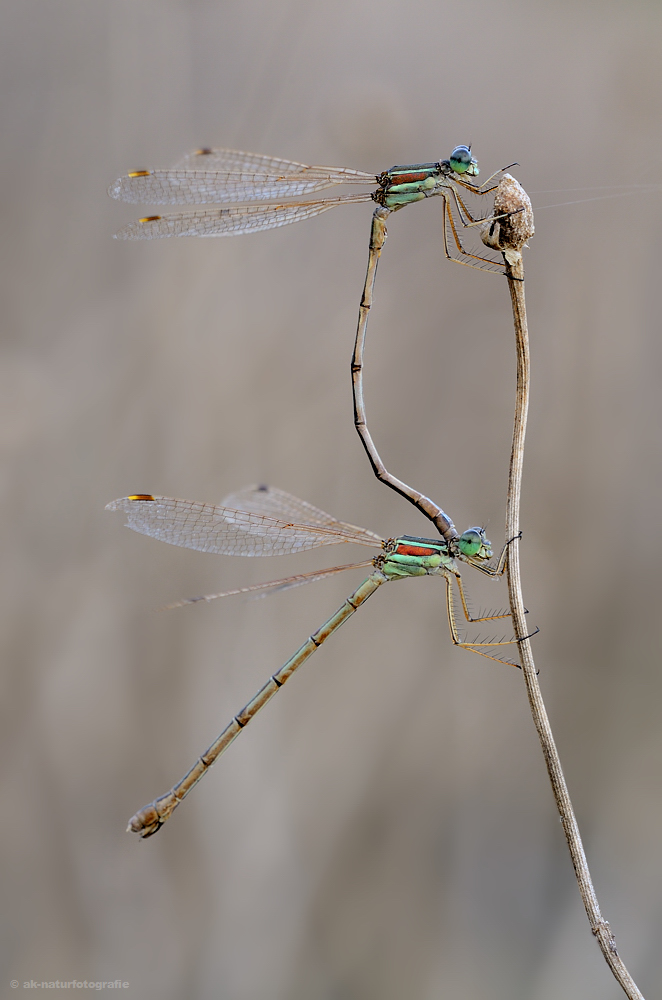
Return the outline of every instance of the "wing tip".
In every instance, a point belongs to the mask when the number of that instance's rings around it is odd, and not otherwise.
[[[121,511],[126,511],[130,510],[132,503],[137,501],[150,502],[155,502],[155,496],[147,494],[137,494],[117,499],[105,505],[105,510],[114,511],[123,510]]]
[[[149,239],[153,235],[147,227],[150,223],[159,222],[163,217],[156,215],[142,218],[123,227],[114,234],[113,238],[123,240],[132,240]],[[173,235],[170,233],[160,233],[161,236],[168,236]]]
[[[141,178],[151,176],[153,171],[142,169],[129,172],[128,174],[117,179],[108,187],[107,192],[110,197],[118,200],[122,200],[134,203],[141,200],[137,197],[131,182]]]

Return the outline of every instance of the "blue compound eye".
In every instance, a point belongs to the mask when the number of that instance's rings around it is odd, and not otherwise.
[[[449,160],[451,168],[458,173],[466,173],[474,162],[469,147],[464,145],[460,145],[453,150]]]
[[[461,554],[467,557],[474,557],[481,551],[483,544],[483,535],[481,531],[475,527],[464,532],[458,540],[458,547]]]

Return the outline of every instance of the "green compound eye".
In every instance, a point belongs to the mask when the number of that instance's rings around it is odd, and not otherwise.
[[[472,158],[470,148],[464,145],[460,145],[453,150],[449,160],[452,170],[458,173],[464,173],[468,171],[474,173],[470,169],[472,165],[476,165],[476,161]]]
[[[484,535],[481,529],[473,528],[464,532],[458,540],[458,547],[461,554],[467,557],[475,557],[481,550],[484,543]]]

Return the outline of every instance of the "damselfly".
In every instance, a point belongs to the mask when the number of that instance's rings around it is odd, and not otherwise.
[[[190,153],[173,169],[135,170],[109,186],[111,197],[132,203],[163,205],[168,204],[203,205],[232,202],[239,203],[232,207],[199,209],[160,216],[147,216],[120,229],[115,237],[130,240],[178,236],[229,236],[275,228],[313,217],[339,205],[374,202],[389,214],[417,201],[440,195],[444,203],[444,249],[447,257],[473,266],[502,269],[498,261],[464,251],[458,236],[454,211],[463,227],[477,224],[463,199],[459,187],[481,196],[495,189],[490,184],[498,171],[482,185],[476,185],[466,178],[479,176],[479,168],[469,146],[460,145],[454,149],[449,159],[427,163],[396,166],[377,174],[340,167],[315,166],[238,150],[203,148]],[[340,184],[377,185],[376,191],[313,200],[283,202],[282,199],[311,194]],[[448,237],[450,232],[459,258],[451,256]],[[258,201],[267,204],[245,205],[241,203]]]
[[[133,240],[175,236],[228,236],[260,231],[307,219],[343,204],[375,202],[369,245],[369,254],[352,362],[352,375],[355,425],[375,473],[380,480],[418,507],[448,541],[456,534],[454,526],[435,503],[388,472],[368,431],[363,390],[364,351],[368,317],[372,304],[377,265],[386,237],[386,220],[391,213],[415,202],[439,195],[443,203],[443,244],[446,257],[459,263],[503,273],[503,266],[498,260],[464,250],[459,237],[456,219],[466,228],[483,224],[487,220],[473,218],[462,192],[483,196],[497,189],[493,179],[509,168],[497,171],[481,186],[467,179],[478,176],[479,168],[469,146],[456,146],[448,160],[394,167],[377,175],[342,167],[309,166],[297,162],[234,150],[205,148],[188,155],[173,169],[137,170],[117,180],[108,190],[112,197],[133,203],[170,204],[208,204],[216,202],[264,202],[258,204],[202,209],[162,216],[148,216],[121,229],[116,238]],[[341,184],[376,185],[376,191],[315,200],[283,202],[277,199],[305,195]],[[453,240],[455,257],[450,251],[449,233]]]
[[[496,565],[490,563],[493,551],[482,527],[471,528],[450,541],[407,536],[385,540],[373,532],[336,519],[321,510],[278,489],[253,485],[227,497],[222,506],[147,495],[135,495],[113,501],[106,509],[126,512],[128,528],[172,544],[200,551],[243,556],[260,556],[289,554],[321,546],[350,542],[381,550],[378,555],[366,561],[334,567],[234,590],[179,602],[181,604],[244,593],[256,594],[286,589],[356,568],[373,567],[369,575],[338,609],[266,683],[229,724],[174,789],[143,808],[130,820],[128,829],[146,838],[154,834],[237,735],[317,648],[384,583],[419,576],[440,576],[446,582],[446,606],[451,639],[456,646],[515,666],[514,662],[498,655],[497,647],[513,644],[515,639],[466,640],[458,629],[453,583],[457,586],[464,617],[468,623],[489,621],[510,616],[503,611],[471,617],[458,566],[462,561],[491,577],[499,577],[505,569],[506,545]]]

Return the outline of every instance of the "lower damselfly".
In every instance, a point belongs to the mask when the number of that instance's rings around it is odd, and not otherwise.
[[[499,654],[499,648],[516,643],[516,639],[469,640],[459,633],[453,585],[457,587],[464,616],[468,623],[483,622],[509,617],[506,611],[471,616],[457,563],[469,564],[491,578],[501,577],[505,567],[507,546],[494,566],[491,546],[482,527],[471,528],[450,541],[441,538],[430,539],[406,535],[385,540],[373,532],[336,519],[323,511],[283,491],[267,486],[251,486],[230,495],[219,505],[140,494],[112,501],[105,509],[127,513],[127,526],[141,533],[175,545],[199,551],[250,557],[289,554],[326,545],[354,543],[381,550],[371,559],[178,602],[179,606],[239,594],[258,595],[299,586],[353,569],[372,567],[370,574],[331,617],[265,683],[172,790],[138,811],[129,822],[128,830],[145,838],[154,834],[239,733],[305,661],[384,583],[424,576],[441,576],[446,583],[446,607],[451,639],[455,646],[515,666],[515,662]]]

